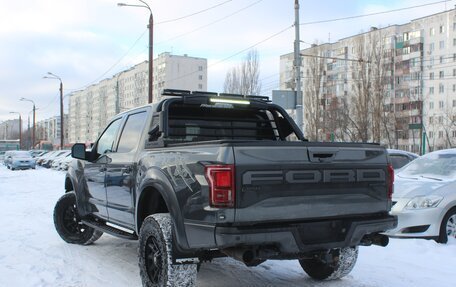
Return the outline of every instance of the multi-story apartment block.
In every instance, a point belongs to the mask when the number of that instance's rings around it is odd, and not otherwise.
[[[37,141],[47,141],[52,143],[55,148],[60,148],[61,123],[61,119],[60,116],[56,116],[37,122],[36,127],[36,137]],[[64,114],[64,145],[68,143],[68,133],[69,129],[67,124],[68,122],[68,114]]]
[[[378,141],[385,145],[419,153],[424,142],[426,151],[456,146],[456,9],[413,20],[403,25],[395,25],[380,29],[372,28],[368,32],[341,39],[337,42],[318,45],[302,50],[302,75],[306,131],[313,138],[319,140],[328,140],[334,138],[341,140]],[[281,56],[280,75],[281,89],[294,89],[293,53]]]
[[[19,119],[15,119],[13,120],[7,120],[0,123],[0,139],[5,140],[9,140],[18,139],[19,137]]]
[[[118,73],[111,78],[106,79],[83,90],[72,93],[69,98],[69,142],[94,142],[108,121],[115,115],[122,111],[147,104],[148,100],[148,61],[139,64],[128,70]],[[162,53],[154,60],[153,87],[153,102],[160,101],[162,91],[167,88],[197,91],[207,91],[207,60],[203,58],[173,55],[169,53]]]

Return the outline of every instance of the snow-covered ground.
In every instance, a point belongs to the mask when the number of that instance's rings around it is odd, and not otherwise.
[[[60,286],[64,287],[127,286],[141,286],[137,261],[137,242],[119,239],[105,234],[94,245],[88,246],[70,245],[61,240],[54,229],[52,215],[53,208],[56,201],[63,193],[64,172],[42,169],[22,171],[10,171],[0,164],[0,266],[0,286]],[[297,261],[268,261],[257,267],[249,268],[231,259],[219,259],[212,262],[203,264],[198,276],[198,286],[216,287],[221,286],[326,286],[334,287],[349,286],[423,286],[455,287],[456,253],[456,242],[451,242],[447,245],[438,245],[434,241],[393,239],[388,247],[361,247],[359,260],[351,274],[343,279],[330,282],[318,282],[311,279],[303,272]]]

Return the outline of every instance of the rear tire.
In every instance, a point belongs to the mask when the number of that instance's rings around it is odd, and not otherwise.
[[[74,192],[68,192],[59,199],[55,205],[53,217],[56,230],[62,239],[68,243],[84,245],[89,245],[99,239],[103,233],[103,232],[96,230],[81,223],[81,220],[78,213],[76,203],[76,197]]]
[[[196,286],[197,268],[197,264],[172,264],[173,242],[173,225],[171,217],[168,213],[149,215],[144,221],[141,228],[139,238],[139,260],[140,274],[142,281],[143,287],[157,287],[172,286],[187,287]]]
[[[319,280],[332,280],[341,278],[349,274],[352,270],[356,263],[358,255],[358,247],[344,247],[346,248],[334,249],[330,250],[328,256],[333,259],[329,262],[322,260],[320,256],[319,258],[303,259],[299,260],[300,265],[307,274],[314,279]]]
[[[456,207],[451,208],[444,217],[441,223],[439,235],[438,239],[436,241],[439,243],[445,244],[448,242],[448,238],[456,238]]]

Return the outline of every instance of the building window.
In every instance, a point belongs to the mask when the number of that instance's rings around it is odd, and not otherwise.
[[[439,101],[439,109],[443,109],[444,107],[444,101]]]
[[[439,79],[443,79],[444,77],[444,71],[439,71]]]
[[[430,80],[434,80],[434,72],[430,72],[429,76]]]
[[[430,34],[429,32],[430,36],[433,36],[435,33],[435,29],[434,28],[430,28]]]
[[[430,43],[429,46],[429,50],[432,51],[434,50],[434,43]]]
[[[453,41],[453,46],[456,46],[456,38],[454,38]]]
[[[432,109],[430,110],[434,109],[434,103],[433,102],[429,102],[429,109]]]
[[[456,84],[453,84],[453,92],[456,92]],[[453,107],[455,106],[454,104]]]
[[[435,132],[431,131],[429,133],[429,138],[433,139],[432,138],[434,137],[434,133]]]
[[[445,31],[445,26],[443,25],[442,24],[439,28],[439,32],[442,33],[446,32]]]
[[[443,84],[439,84],[439,93],[444,93],[444,85]]]
[[[439,131],[438,136],[438,138],[443,138],[443,133],[444,135],[443,131]]]
[[[454,53],[453,56],[453,61],[456,61],[456,53]]]
[[[202,84],[198,84],[198,89],[201,90],[202,90],[203,86]]]
[[[452,137],[455,138],[456,136],[456,131],[452,131]]]
[[[442,64],[444,61],[444,57],[442,56],[440,56],[439,59],[440,64]]]
[[[443,116],[439,116],[438,118],[438,122],[439,124],[443,124]]]
[[[199,66],[198,69],[199,71],[203,71],[203,66]]]
[[[202,77],[204,76],[200,75],[198,76],[199,80],[202,80],[204,78]]]
[[[455,31],[456,29],[456,22],[454,23],[453,24],[453,31]]]
[[[431,115],[429,118],[429,124],[433,124],[433,118]]]
[[[429,93],[430,95],[434,94],[434,87],[430,87],[429,89]]]
[[[443,41],[442,39],[439,43],[439,49],[444,49],[445,47],[444,39]]]
[[[456,107],[456,100],[453,100],[452,106],[455,107]],[[452,85],[455,86],[456,89],[456,85]]]
[[[453,77],[456,77],[456,69],[453,69]]]

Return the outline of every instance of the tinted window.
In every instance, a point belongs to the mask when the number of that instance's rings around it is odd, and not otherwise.
[[[117,131],[121,122],[119,118],[110,124],[110,125],[105,131],[103,134],[100,138],[97,145],[97,153],[99,154],[103,154],[107,152],[111,152]]]
[[[117,151],[118,152],[124,153],[133,151],[138,146],[138,142],[140,139],[146,118],[147,114],[146,112],[140,112],[142,113],[133,114],[129,116],[125,125],[122,132]]]
[[[266,110],[253,109],[248,107],[222,107],[206,105],[189,105],[175,104],[169,108],[169,138],[181,142],[202,141],[226,139],[259,140],[279,140],[276,125],[270,112]]]
[[[398,169],[402,167],[408,163],[409,163],[410,160],[405,156],[401,155],[389,155],[389,156],[391,160],[392,165],[394,169]]]

